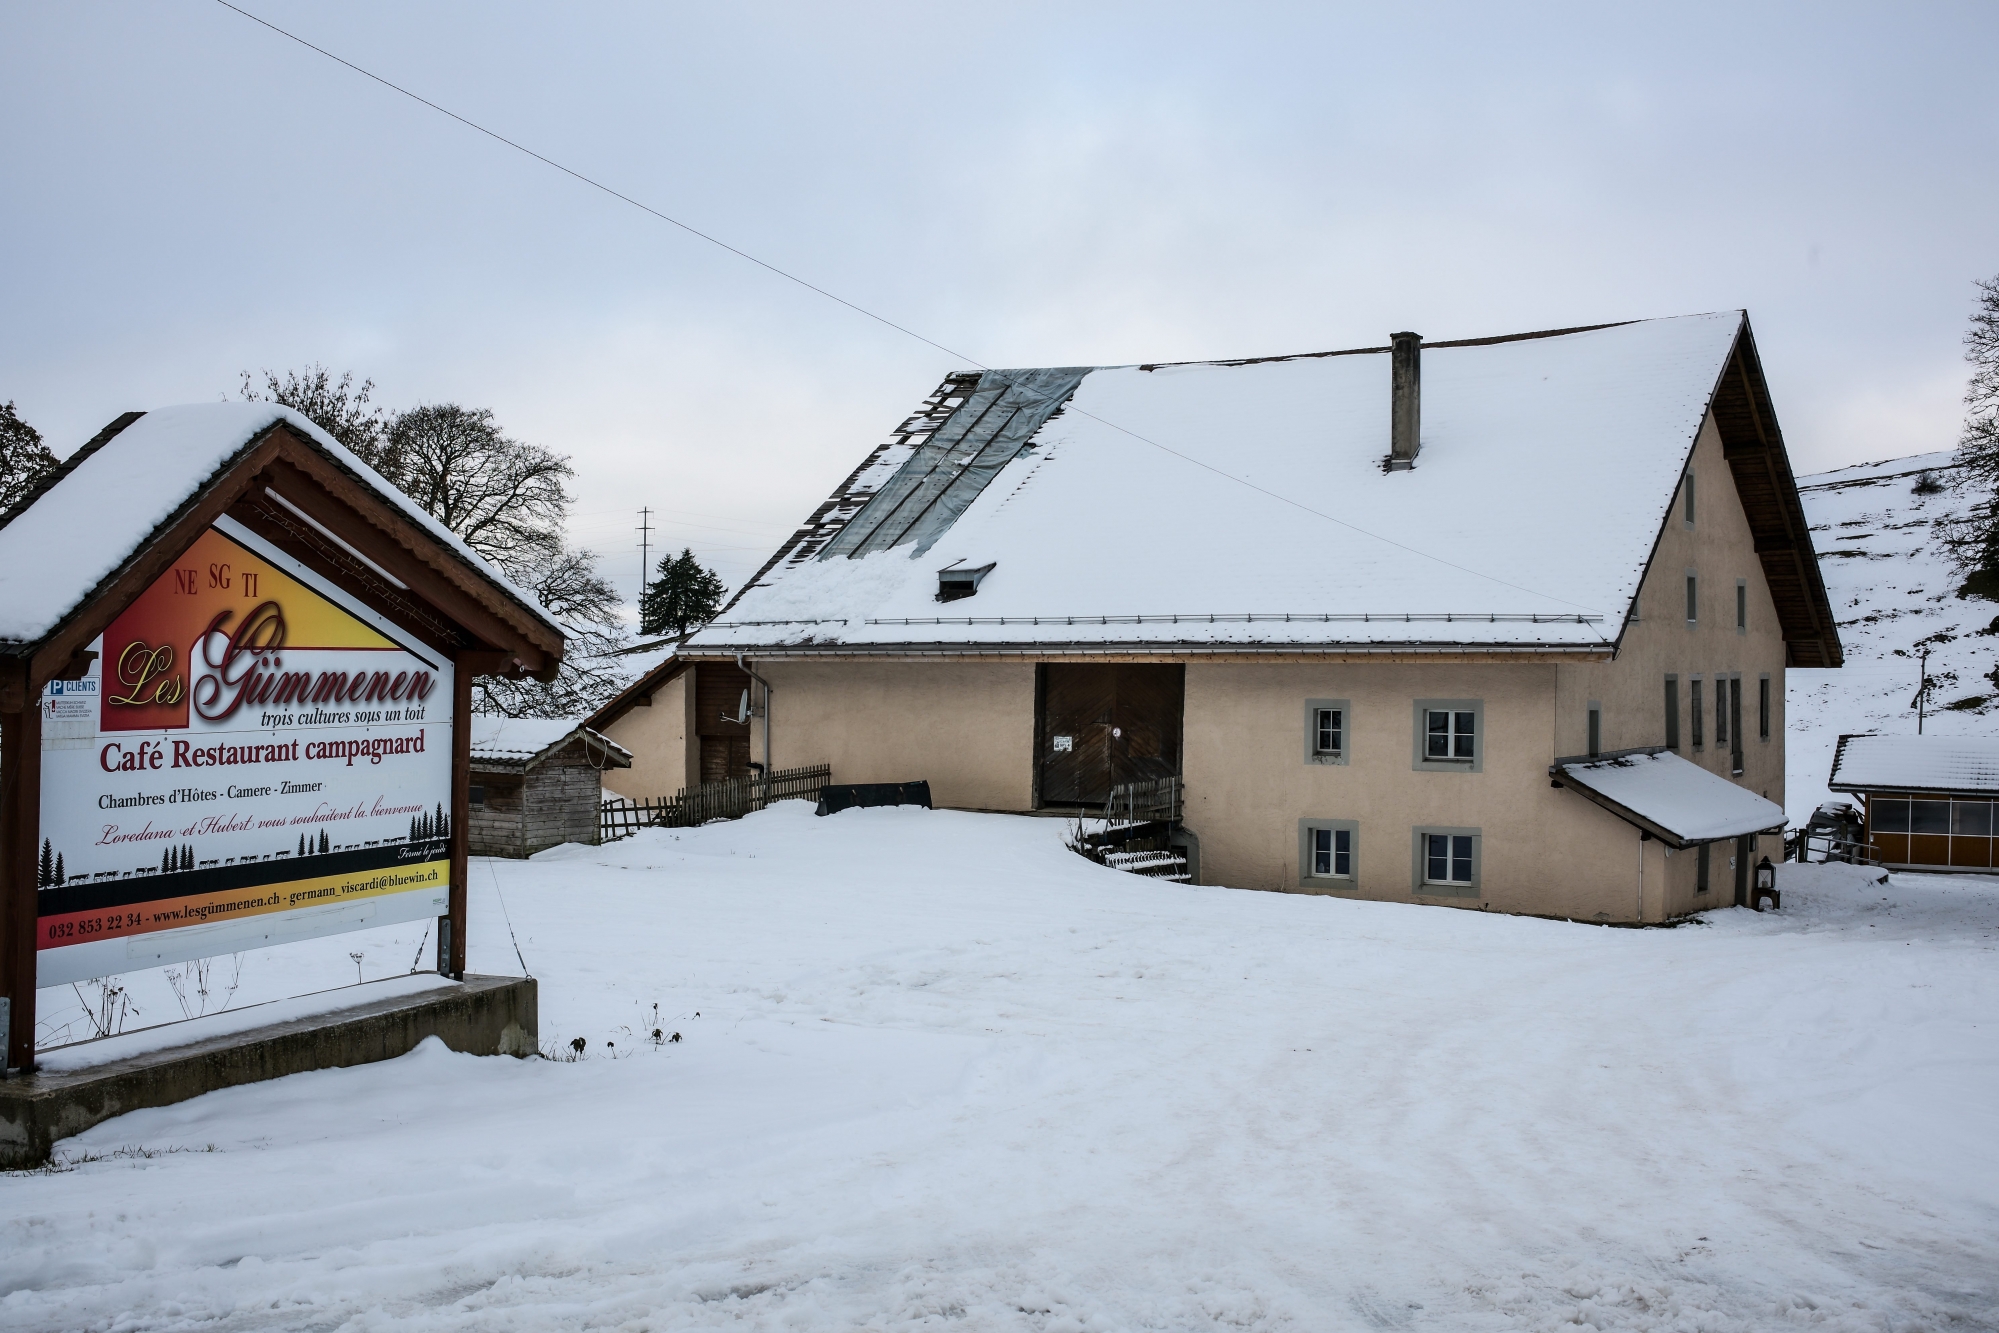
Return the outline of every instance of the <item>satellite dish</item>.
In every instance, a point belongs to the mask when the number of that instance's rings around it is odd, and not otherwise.
[[[733,717],[727,714],[721,714],[721,720],[746,725],[751,712],[749,688],[745,688],[740,697],[738,713]]]

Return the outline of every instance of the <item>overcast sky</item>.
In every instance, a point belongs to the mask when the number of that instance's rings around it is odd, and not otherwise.
[[[1736,307],[1748,308],[1798,471],[1951,446],[1966,372],[1960,342],[1978,278],[1999,272],[1999,7],[1990,3],[1604,6],[1392,5],[393,5],[246,0],[244,6],[336,53],[951,348],[992,365],[1109,364],[1373,346],[1403,327],[1440,339]],[[655,542],[690,544],[735,584],[960,360],[850,312],[494,143],[207,0],[49,5],[0,0],[0,392],[64,454],[118,412],[233,394],[243,371],[321,363],[375,380],[378,402],[490,405],[512,433],[572,454],[579,474],[575,532],[635,591],[637,508],[657,510]]]

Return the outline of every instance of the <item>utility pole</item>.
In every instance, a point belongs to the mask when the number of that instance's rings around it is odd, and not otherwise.
[[[650,570],[649,559],[649,506],[640,509],[641,523],[638,528],[641,538],[641,577],[639,587],[639,597],[641,604],[649,579]]]
[[[1921,649],[1920,664],[1920,682],[1915,701],[1918,715],[1918,734],[1923,735],[1925,708],[1930,686],[1927,670],[1927,663],[1931,648],[1926,646]]]

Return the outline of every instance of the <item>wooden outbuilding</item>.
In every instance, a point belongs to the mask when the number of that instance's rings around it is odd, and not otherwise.
[[[478,855],[522,858],[563,843],[598,843],[605,772],[630,768],[630,752],[573,719],[520,719],[481,716],[473,719],[471,748],[470,851]]]
[[[1872,860],[1893,869],[1946,870],[1967,873],[1999,873],[1999,770],[1999,740],[1987,738],[1853,734],[1839,737],[1828,785],[1831,790],[1861,796],[1865,813],[1864,843]]]
[[[443,973],[464,975],[471,682],[478,674],[553,678],[564,649],[564,631],[537,603],[365,463],[297,413],[269,403],[214,403],[120,415],[0,520],[0,994],[9,1004],[7,1067],[34,1066],[37,986],[434,914]]]

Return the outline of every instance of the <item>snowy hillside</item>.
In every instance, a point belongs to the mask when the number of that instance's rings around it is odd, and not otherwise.
[[[1999,1066],[1990,1017],[1999,1002],[1999,901],[1982,881],[1785,866],[1782,913],[1725,910],[1677,930],[1622,930],[1393,904],[1164,884],[1097,867],[1063,848],[1060,821],[913,809],[850,810],[828,819],[789,801],[740,821],[474,866],[470,940],[475,971],[515,970],[508,920],[540,982],[544,1044],[587,1041],[581,1063],[478,1059],[427,1046],[399,1060],[240,1087],[107,1122],[59,1147],[71,1170],[0,1177],[0,1327],[23,1330],[964,1330],[968,1333],[1455,1330],[1862,1331],[1999,1328]],[[372,978],[421,960],[420,928],[409,925],[245,956],[245,996],[355,974],[354,950]]]
[[[1935,520],[1961,512],[1966,499],[1949,487],[1955,475],[1950,452],[1941,452],[1867,464],[1799,478],[1800,491],[1845,651],[1845,667],[1835,670],[1792,669],[1788,674],[1787,813],[1792,824],[1803,825],[1816,805],[1833,797],[1825,788],[1837,735],[1845,733],[1915,734],[1916,716],[1913,701],[1919,682],[1918,643],[1932,642],[1931,676],[1941,676],[1924,729],[1926,735],[1991,735],[1999,725],[1999,689],[1989,677],[1999,656],[1999,642],[1991,634],[1999,604],[1955,595],[1962,581],[1942,557],[1931,534]],[[1944,487],[1927,495],[1916,489],[1926,474]]]

